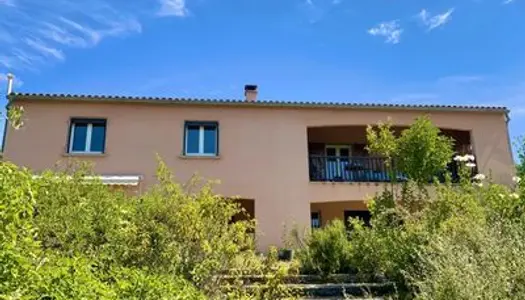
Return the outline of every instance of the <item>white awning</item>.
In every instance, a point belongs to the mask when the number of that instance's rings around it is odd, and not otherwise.
[[[117,185],[136,186],[140,183],[141,177],[142,176],[134,175],[101,175],[103,176],[98,176],[94,177],[90,176],[85,177],[89,180],[92,179],[96,179],[101,180],[103,184],[108,185]]]
[[[86,176],[85,179],[88,180],[95,180],[93,179],[100,180],[103,184],[107,185],[128,186],[138,186],[142,178],[142,176],[138,175],[102,175],[98,176]],[[38,178],[41,176],[39,175],[34,175],[33,178]]]

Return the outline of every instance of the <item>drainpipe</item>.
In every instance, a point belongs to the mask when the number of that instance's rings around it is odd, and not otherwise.
[[[516,163],[514,159],[514,152],[512,148],[511,136],[510,135],[509,129],[510,115],[509,116],[510,111],[506,109],[505,114],[506,128],[507,132],[508,146],[510,151],[511,159],[514,165]]]

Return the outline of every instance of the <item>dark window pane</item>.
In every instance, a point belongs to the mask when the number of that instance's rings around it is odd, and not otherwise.
[[[336,149],[334,148],[327,148],[326,151],[326,155],[329,156],[336,156]]]
[[[345,210],[344,213],[345,222],[348,227],[349,225],[348,221],[350,217],[351,218],[355,218],[359,219],[363,221],[365,226],[370,226],[371,214],[369,211],[351,211]]]
[[[91,141],[91,149],[89,149],[93,152],[104,152],[105,140],[106,130],[106,126],[103,124],[93,124],[92,130]]]
[[[79,123],[81,124],[74,124],[73,128],[74,132],[72,132],[73,136],[72,145],[71,150],[74,152],[81,152],[85,151],[86,142],[87,130],[87,124],[83,123],[85,124]]]
[[[314,228],[320,228],[321,226],[321,221],[319,212],[311,212],[311,227]]]
[[[187,125],[186,138],[186,153],[191,154],[198,154],[199,152],[199,135],[200,127],[198,126],[189,125],[188,127]]]
[[[347,148],[340,148],[340,156],[344,157],[348,157],[349,155],[349,149]]]
[[[217,130],[216,126],[205,126],[204,129],[204,153],[207,154],[216,154],[217,152],[217,136],[216,134]]]

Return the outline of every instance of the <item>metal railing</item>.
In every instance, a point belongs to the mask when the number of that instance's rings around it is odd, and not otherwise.
[[[359,157],[335,156],[309,155],[309,163],[310,181],[317,182],[391,182],[393,178],[398,182],[402,182],[408,179],[405,175],[400,172],[394,171],[391,175],[386,165],[386,159],[382,157]],[[453,182],[458,180],[457,171],[457,166],[453,160],[448,168],[450,174]],[[444,181],[444,176],[437,174],[437,180]]]

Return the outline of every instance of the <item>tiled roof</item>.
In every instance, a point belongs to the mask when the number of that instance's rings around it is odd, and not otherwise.
[[[395,104],[363,103],[337,102],[328,102],[314,101],[315,102],[293,101],[258,100],[255,102],[249,102],[244,100],[226,99],[185,98],[161,97],[143,97],[123,96],[101,95],[56,94],[29,93],[13,93],[7,97],[12,100],[16,100],[16,98],[73,101],[106,102],[125,102],[166,104],[167,103],[179,104],[214,105],[247,106],[256,107],[287,107],[310,108],[354,108],[377,109],[426,110],[465,111],[508,112],[508,108],[501,106],[478,106],[456,105],[439,105]]]

